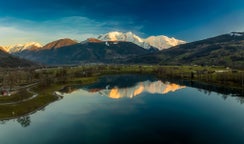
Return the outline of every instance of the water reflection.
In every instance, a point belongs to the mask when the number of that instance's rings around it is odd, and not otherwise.
[[[71,93],[80,89],[86,90],[91,93],[98,93],[101,95],[106,96],[113,99],[118,99],[126,97],[128,98],[132,98],[139,95],[144,92],[147,92],[153,94],[164,94],[178,90],[187,87],[192,87],[197,88],[200,92],[204,92],[207,95],[211,95],[212,92],[216,92],[221,95],[224,100],[231,96],[236,98],[239,103],[243,104],[244,100],[243,95],[243,89],[233,89],[226,87],[221,87],[204,83],[197,82],[193,81],[177,80],[173,80],[171,79],[162,81],[150,75],[139,75],[128,74],[124,75],[110,75],[102,77],[99,81],[91,85],[83,87],[79,85],[66,87],[60,92],[65,93]]]
[[[218,93],[219,89],[215,87],[187,81],[179,81],[161,80],[143,76],[108,76],[91,85],[83,86],[78,85],[65,88],[67,95],[60,101],[48,106],[45,112],[31,113],[31,120],[29,116],[9,121],[0,121],[0,136],[1,144],[23,144],[50,144],[57,143],[61,144],[72,143],[106,144],[129,143],[166,143],[209,144],[213,143],[230,144],[244,144],[243,134],[244,130],[244,113],[244,105],[238,104],[235,98],[230,95],[224,94],[225,102],[221,97],[223,93]],[[128,98],[134,98],[133,100]]]
[[[169,80],[180,85],[184,85],[188,87],[192,87],[198,89],[199,92],[202,92],[207,95],[211,95],[212,92],[218,93],[218,95],[222,95],[222,98],[225,100],[230,97],[235,97],[237,101],[241,104],[243,104],[244,102],[244,88],[242,89],[228,87],[228,85],[226,86],[221,86],[213,85],[205,83],[198,82],[194,81],[180,80]]]
[[[19,117],[17,120],[18,123],[23,127],[28,127],[30,125],[31,121],[30,116],[22,116],[24,117]]]
[[[170,92],[174,92],[180,89],[186,88],[183,86],[173,83],[166,82],[162,82],[161,80],[150,82],[152,81],[146,80],[148,81],[139,82],[132,86],[128,87],[121,87],[115,86],[111,87],[109,84],[105,86],[103,87],[105,88],[95,87],[81,88],[91,93],[98,93],[103,96],[106,96],[113,99],[118,99],[127,97],[128,98],[132,98],[137,96],[145,92],[152,94],[165,94]],[[71,93],[79,89],[76,87],[68,86],[70,87],[66,87],[62,92],[67,93]]]
[[[172,80],[167,80],[181,85],[184,85],[188,87],[192,87],[196,88],[200,91],[204,92],[206,94],[210,95],[212,91],[213,92],[214,92],[225,95],[237,97],[244,97],[244,88],[240,89],[227,86],[229,85],[221,86],[200,82],[195,81],[183,80],[174,80],[170,79]]]
[[[13,121],[17,121],[23,128],[30,126],[31,122],[31,119],[29,115],[25,115],[27,116],[23,116],[16,118],[18,119],[13,119]],[[0,125],[4,125],[9,121],[11,120],[0,120]]]

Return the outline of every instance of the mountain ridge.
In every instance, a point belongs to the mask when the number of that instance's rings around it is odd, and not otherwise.
[[[108,41],[117,42],[121,41],[124,42],[131,42],[137,45],[146,49],[151,49],[156,48],[159,50],[170,48],[172,46],[174,46],[185,43],[185,41],[179,40],[172,37],[172,38],[163,35],[157,36],[151,36],[145,39],[141,38],[133,33],[131,32],[122,33],[124,32],[111,31],[113,32],[107,32],[109,33],[99,35],[97,38],[89,38],[86,40],[80,43],[84,43],[88,41],[91,42],[104,42]],[[1,46],[3,50],[7,51],[9,53],[19,53],[25,50],[31,50],[36,51],[44,49],[54,49],[58,48],[75,44],[79,43],[78,42],[74,40],[67,38],[62,38],[64,39],[59,39],[48,43],[43,46],[40,43],[36,42],[30,42],[22,44],[19,44],[7,46]]]
[[[109,41],[103,42],[93,42],[88,41],[84,42],[78,43],[72,45],[64,46],[59,48],[43,49],[37,51],[25,50],[20,53],[14,53],[14,55],[30,60],[44,64],[51,65],[62,65],[71,64],[92,63],[116,63],[123,59],[134,56],[139,55],[150,53],[156,51],[155,49],[150,49],[148,50],[141,47],[131,42],[115,42]]]
[[[156,36],[151,36],[147,38],[143,39],[131,32],[126,32],[126,33],[115,31],[100,35],[96,38],[102,41],[123,41],[132,42],[146,49],[150,49],[152,47],[156,48],[159,50],[167,49],[173,46],[186,43],[185,41],[176,39],[174,37],[170,38],[166,36],[162,35]]]
[[[177,45],[173,47],[159,51],[157,48],[151,47],[147,49],[139,46],[133,42],[123,41],[117,41],[117,38],[113,39],[107,38],[111,41],[104,41],[94,38],[90,38],[86,40],[79,43],[73,40],[69,39],[62,39],[51,42],[45,45],[44,47],[36,48],[24,47],[21,51],[12,53],[14,55],[25,59],[32,60],[39,63],[50,64],[54,65],[92,63],[123,63],[125,64],[130,63],[171,65],[216,65],[240,67],[244,66],[244,32],[233,32],[230,33],[189,43]],[[171,45],[175,44],[174,39],[170,39]],[[0,47],[1,51],[6,53],[4,47]],[[127,33],[133,36],[133,33]],[[164,37],[163,35],[158,37]]]

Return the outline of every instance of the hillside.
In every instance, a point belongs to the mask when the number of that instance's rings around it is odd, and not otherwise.
[[[126,63],[148,63],[152,64],[173,65],[216,65],[227,66],[240,67],[244,67],[244,33],[230,33],[207,39],[190,43],[179,45],[166,50],[161,51],[156,53],[140,56],[133,58],[127,60]]]
[[[5,52],[0,49],[0,67],[25,67],[36,66],[38,65],[34,63],[27,60],[18,58],[11,55]]]

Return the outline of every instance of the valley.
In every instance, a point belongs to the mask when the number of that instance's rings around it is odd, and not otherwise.
[[[142,144],[146,143],[151,144],[244,144],[244,18],[244,0],[238,0],[196,0],[98,0],[0,0],[0,144]]]
[[[156,104],[150,104],[150,99],[156,102],[160,102],[157,107],[166,114],[169,112],[163,107],[170,104],[170,109],[174,109],[178,106],[180,111],[185,108],[173,103],[179,100],[184,103],[188,100],[200,105],[204,104],[195,98],[200,96],[210,103],[222,104],[230,100],[237,105],[242,105],[244,102],[244,52],[244,40],[243,33],[234,33],[226,34],[194,42],[188,43],[162,36],[154,37],[153,36],[146,39],[142,39],[132,33],[121,33],[113,32],[96,38],[90,38],[81,42],[67,38],[57,40],[49,43],[43,46],[35,42],[14,46],[10,50],[0,46],[0,123],[9,126],[12,121],[16,121],[22,128],[32,127],[32,121],[33,117],[40,116],[45,119],[45,115],[50,115],[51,119],[45,120],[52,121],[54,115],[63,119],[71,118],[69,113],[73,113],[76,115],[82,113],[90,113],[89,111],[92,107],[96,111],[105,110],[107,114],[124,114],[124,110],[138,105],[141,110],[141,102],[137,103],[136,101],[141,99],[150,98],[146,101],[148,106],[154,108]],[[181,120],[185,118],[181,111],[177,116],[181,116]],[[214,113],[218,113],[217,109],[209,107]],[[112,104],[119,111],[112,111]],[[229,110],[231,105],[226,105],[224,109]],[[198,114],[205,110],[197,108]],[[177,100],[172,95],[182,96],[184,100],[177,96]],[[157,44],[161,45],[161,47],[153,47]],[[207,96],[210,96],[212,100],[207,100]],[[215,117],[215,121],[219,121],[219,117]],[[76,121],[76,117],[71,116],[73,120]],[[58,119],[57,124],[63,123]],[[229,113],[230,117],[236,117]],[[87,119],[83,123],[87,125]],[[126,110],[127,114],[132,112]],[[33,124],[39,126],[41,123]],[[61,106],[57,110],[56,106]],[[96,123],[101,123],[95,119]],[[139,123],[138,128],[142,126]]]
[[[67,38],[54,41],[43,46],[39,43],[33,42],[6,47],[1,46],[0,53],[0,85],[1,89],[0,106],[2,111],[0,113],[0,119],[9,119],[25,115],[39,110],[51,103],[63,98],[55,92],[66,86],[71,85],[85,85],[96,82],[99,78],[105,75],[126,74],[146,74],[153,75],[164,80],[177,81],[189,86],[210,85],[217,86],[221,93],[229,93],[228,91],[224,92],[223,89],[233,89],[237,95],[243,96],[244,78],[244,33],[239,32],[235,32],[189,43],[164,36],[151,36],[145,40],[130,32],[125,33],[119,32],[111,32],[106,34],[98,36],[98,38],[88,38],[87,40],[80,42]]]

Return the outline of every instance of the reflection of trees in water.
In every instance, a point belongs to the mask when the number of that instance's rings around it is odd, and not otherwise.
[[[240,104],[244,104],[244,97],[238,97],[236,98],[237,100]]]
[[[225,101],[228,97],[228,95],[224,94],[223,93],[222,97]]]
[[[30,125],[31,121],[30,116],[25,116],[17,118],[17,122],[23,127],[28,127]],[[4,125],[10,120],[0,120],[0,125]]]
[[[18,117],[17,122],[21,124],[22,127],[28,127],[30,125],[31,121],[30,116],[24,116],[19,118]]]
[[[184,85],[190,87],[197,88],[199,92],[203,92],[204,94],[209,95],[213,92],[215,92],[225,100],[229,97],[235,97],[237,101],[241,103],[242,104],[244,104],[244,89],[236,89],[228,87],[228,85],[224,86],[210,85],[212,84],[203,83],[195,81],[179,80],[173,80],[171,79],[167,81],[173,82],[180,85]]]
[[[4,125],[6,122],[6,120],[1,120],[0,123],[2,125]]]

